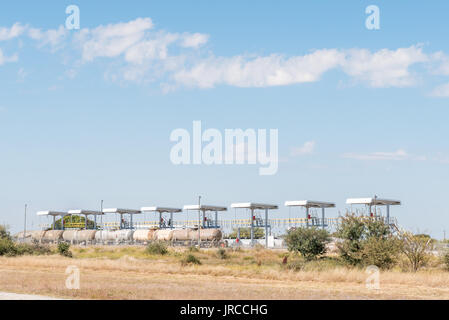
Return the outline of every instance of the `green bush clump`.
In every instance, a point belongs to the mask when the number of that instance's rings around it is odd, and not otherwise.
[[[217,255],[220,259],[225,260],[229,258],[229,257],[226,250],[222,248],[219,248],[217,251]]]
[[[330,242],[330,238],[329,233],[325,230],[314,228],[308,228],[303,227],[295,229],[289,231],[286,237],[286,241],[289,251],[292,252],[299,253],[308,261],[316,259],[318,256],[323,255],[326,251],[326,245]]]
[[[389,269],[394,266],[398,258],[402,243],[397,237],[393,235],[389,226],[381,220],[379,220],[347,214],[342,220],[337,229],[336,235],[344,241],[337,244],[340,257],[346,264],[353,266],[365,266],[374,265],[382,269]]]
[[[195,256],[193,254],[189,254],[184,258],[182,259],[181,263],[183,266],[190,265],[200,265],[202,264],[200,260]]]
[[[70,250],[70,244],[63,242],[62,242],[58,244],[57,250],[59,254],[65,257],[69,257],[71,258],[73,256],[71,251]]]
[[[148,245],[146,249],[146,253],[152,255],[166,255],[168,252],[167,245],[162,242],[153,242]]]

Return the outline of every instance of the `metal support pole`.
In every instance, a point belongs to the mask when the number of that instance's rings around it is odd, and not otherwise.
[[[198,246],[200,249],[201,241],[200,233],[201,231],[201,200],[201,196],[199,196],[198,201],[198,220],[199,218],[198,225]]]
[[[255,245],[254,244],[254,209],[251,209],[251,228],[250,232],[251,238],[251,246]]]
[[[85,230],[87,230],[87,219],[88,221],[87,217],[89,216],[85,215]]]
[[[163,212],[159,211],[159,228],[162,229],[162,213]]]
[[[266,248],[268,248],[268,210],[266,207],[265,212],[265,236]]]
[[[133,230],[133,214],[130,214],[130,229]]]
[[[218,224],[218,211],[215,211],[215,227],[218,228],[219,227]]]
[[[170,212],[170,228],[173,229],[173,212]]]
[[[56,221],[54,214],[53,217],[53,228],[51,229],[55,230],[55,219]]]
[[[309,207],[306,207],[306,226],[308,229],[309,225]]]
[[[322,207],[322,228],[324,231],[325,227],[325,209],[326,208]]]

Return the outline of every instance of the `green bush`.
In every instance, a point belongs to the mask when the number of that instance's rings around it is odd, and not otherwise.
[[[165,255],[169,252],[168,251],[166,244],[158,241],[159,242],[154,242],[149,244],[146,249],[146,253],[150,254],[151,255]]]
[[[309,261],[315,259],[326,252],[326,244],[330,242],[330,238],[329,233],[325,230],[314,228],[308,228],[303,227],[295,229],[289,231],[286,237],[286,243],[290,252],[300,253],[305,259]]]
[[[217,255],[220,259],[224,260],[228,259],[228,255],[226,250],[222,248],[221,248],[217,250]]]
[[[339,251],[340,258],[347,264],[355,266],[359,265],[361,266],[374,265],[382,269],[390,269],[396,262],[400,251],[401,243],[398,238],[391,233],[390,227],[381,220],[374,219],[363,217],[358,217],[354,215],[348,214],[342,220],[337,229],[336,235],[344,241],[337,244]]]
[[[11,240],[7,238],[0,238],[0,256],[16,256],[18,253],[17,249],[14,242]]]
[[[0,239],[3,239],[12,240],[10,234],[7,230],[7,227],[3,225],[0,225]]]
[[[396,263],[398,259],[400,244],[398,240],[394,238],[378,238],[372,237],[365,241],[363,248],[362,256],[363,264],[366,266],[374,265],[381,269],[389,269],[393,267]]]
[[[447,270],[449,271],[449,252],[446,252],[443,257],[443,261],[445,265]]]
[[[200,260],[192,254],[188,254],[185,258],[182,259],[181,264],[184,266],[192,264],[193,265],[200,265],[202,264]]]
[[[72,252],[70,250],[70,244],[63,242],[62,242],[58,244],[57,250],[59,254],[65,257],[72,257]]]

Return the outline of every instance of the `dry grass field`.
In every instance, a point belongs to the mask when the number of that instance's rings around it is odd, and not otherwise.
[[[394,270],[380,273],[380,290],[370,290],[366,288],[367,275],[363,269],[351,269],[339,265],[331,257],[315,262],[298,271],[291,270],[283,266],[282,262],[286,252],[260,249],[254,250],[228,251],[226,260],[217,255],[217,249],[204,250],[192,253],[201,261],[201,265],[184,265],[180,262],[189,253],[187,249],[170,249],[167,255],[151,255],[145,252],[145,247],[92,247],[86,248],[72,247],[74,258],[67,258],[56,255],[40,256],[0,257],[0,291],[41,295],[77,299],[191,299],[195,300],[210,299],[304,299],[449,299],[449,273],[437,266],[413,273]],[[81,270],[80,290],[70,290],[65,288],[66,276],[65,271],[68,266],[76,266]]]

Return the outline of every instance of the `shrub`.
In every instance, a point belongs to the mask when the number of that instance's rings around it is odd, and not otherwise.
[[[154,242],[149,244],[146,249],[146,253],[150,254],[151,255],[166,255],[168,252],[167,246],[162,242],[161,242],[157,241],[159,242]]]
[[[72,257],[72,252],[70,250],[70,244],[63,242],[62,242],[58,244],[57,250],[59,254],[65,257]]]
[[[194,246],[190,246],[188,250],[190,252],[199,252],[200,251],[198,247]]]
[[[305,265],[305,261],[301,260],[294,260],[290,262],[289,261],[286,265],[287,270],[298,271],[304,270],[303,269]]]
[[[0,225],[0,239],[3,239],[12,240],[10,234],[7,230],[7,227],[3,225]]]
[[[430,258],[430,252],[433,248],[433,240],[429,237],[421,235],[415,235],[409,232],[400,232],[401,246],[401,250],[407,258],[408,260],[411,271],[416,272],[421,268],[426,265]]]
[[[0,256],[16,256],[18,253],[17,249],[13,241],[7,238],[0,238]]]
[[[449,271],[449,252],[446,252],[443,257],[443,261],[445,265],[447,270]]]
[[[192,254],[188,254],[185,258],[182,259],[181,264],[184,266],[191,264],[194,265],[200,265],[202,264],[200,260]]]
[[[381,269],[390,269],[396,264],[399,252],[400,247],[398,239],[392,238],[381,238],[373,237],[366,240],[363,246],[362,257],[363,263],[365,266],[374,265]]]
[[[347,264],[355,266],[358,265],[374,265],[382,269],[390,269],[396,262],[398,257],[400,246],[400,242],[391,232],[390,227],[381,220],[374,219],[347,214],[342,220],[337,229],[336,235],[345,241],[337,244],[341,259]]]
[[[314,228],[306,228],[302,227],[289,231],[286,238],[286,242],[288,247],[288,250],[292,252],[297,252],[301,254],[305,259],[309,261],[315,259],[326,252],[326,245],[330,240],[329,233],[325,230]]]
[[[222,248],[221,248],[217,250],[217,255],[220,259],[224,260],[228,259],[228,256],[226,250]]]

